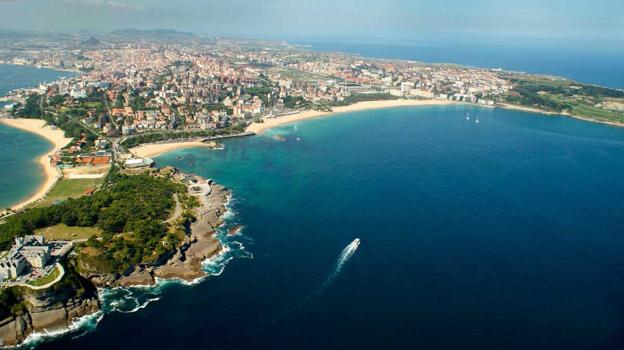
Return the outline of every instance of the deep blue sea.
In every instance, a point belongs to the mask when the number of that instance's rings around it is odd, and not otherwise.
[[[209,266],[216,275],[196,285],[166,284],[155,290],[113,291],[122,305],[105,302],[108,313],[94,330],[75,333],[42,345],[41,349],[522,349],[620,349],[624,347],[624,173],[624,129],[570,119],[514,111],[456,106],[439,106],[366,111],[307,121],[277,129],[265,135],[225,141],[225,150],[187,149],[157,157],[158,165],[175,165],[184,171],[198,173],[228,186],[234,193],[227,225],[244,224],[241,235],[223,239],[231,251]],[[341,253],[356,237],[362,239],[358,250]],[[479,116],[480,124],[465,119],[466,112]],[[285,143],[271,139],[272,132],[286,136]]]
[[[511,40],[507,42],[499,41],[449,41],[441,40],[433,42],[368,43],[294,40],[293,43],[303,45],[317,51],[353,53],[372,58],[388,58],[414,60],[429,63],[451,63],[484,68],[502,68],[506,70],[561,76],[582,82],[620,89],[624,89],[624,49],[621,45],[615,44],[605,47],[585,42],[572,45],[559,42],[525,42],[515,43]]]
[[[23,200],[36,191],[38,186],[44,179],[41,169],[37,163],[37,158],[42,155],[52,147],[50,143],[36,135],[0,124],[0,208],[4,208]],[[72,73],[47,69],[39,69],[32,67],[0,64],[0,96],[3,96],[10,91],[18,88],[37,87],[39,83],[57,80],[62,77],[72,76]],[[5,103],[0,102],[0,109]]]

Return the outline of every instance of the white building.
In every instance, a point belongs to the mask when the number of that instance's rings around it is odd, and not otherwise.
[[[15,238],[15,244],[4,258],[0,259],[0,279],[14,279],[18,277],[25,271],[27,267],[36,268],[41,268],[45,267],[50,259],[50,247],[47,245],[43,236],[27,235],[27,236]]]
[[[147,158],[133,158],[125,161],[124,166],[125,164],[125,167],[130,169],[143,168],[151,167],[154,163],[153,159]]]

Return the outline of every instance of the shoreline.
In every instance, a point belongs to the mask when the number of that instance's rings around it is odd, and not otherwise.
[[[61,67],[48,66],[32,64],[31,63],[19,64],[8,62],[0,62],[0,64],[5,65],[15,66],[22,67],[27,67],[39,69],[44,69],[57,71],[69,73],[81,74],[85,72],[78,69],[65,68]]]
[[[584,121],[588,122],[595,123],[617,127],[624,127],[624,123],[620,122],[614,122],[576,115],[568,112],[555,112],[543,110],[537,108],[519,105],[509,104],[505,103],[505,104],[496,105],[495,107],[510,110],[514,110],[528,112],[537,113],[546,115],[557,116],[562,116]]]
[[[131,153],[137,157],[145,158],[149,158],[156,157],[164,153],[180,149],[198,147],[204,147],[211,148],[210,144],[199,141],[178,141],[180,142],[158,143],[154,143],[142,144],[138,146],[132,148],[128,150]]]
[[[309,119],[332,116],[337,114],[360,111],[400,107],[421,106],[428,106],[451,105],[464,104],[461,102],[447,100],[425,99],[400,99],[396,100],[366,101],[346,106],[335,107],[332,112],[328,112],[308,110],[289,115],[272,118],[263,118],[264,123],[253,123],[245,129],[248,132],[252,132],[256,134],[260,134],[271,128]]]
[[[60,170],[56,167],[50,164],[49,156],[61,149],[71,142],[72,138],[66,138],[63,131],[57,128],[53,129],[46,125],[46,121],[39,119],[32,119],[20,118],[12,119],[0,118],[0,123],[13,128],[29,132],[37,135],[45,139],[53,146],[43,154],[37,158],[37,163],[43,171],[44,176],[44,180],[30,196],[14,204],[10,205],[10,209],[14,211],[18,211],[35,202],[45,197],[47,194],[62,176]]]
[[[567,112],[558,112],[548,111],[532,107],[505,103],[492,106],[473,104],[449,100],[426,99],[416,100],[401,100],[394,100],[372,101],[359,102],[352,105],[337,107],[331,112],[314,111],[308,110],[285,116],[267,119],[263,119],[265,123],[253,123],[246,128],[246,132],[252,132],[259,135],[269,129],[309,119],[324,117],[330,117],[336,114],[360,111],[401,107],[430,106],[453,105],[466,105],[484,108],[497,108],[527,112],[551,116],[562,116],[594,123],[603,124],[618,127],[624,127],[624,123],[613,122],[575,115]]]

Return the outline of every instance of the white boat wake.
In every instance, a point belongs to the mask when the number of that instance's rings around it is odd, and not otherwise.
[[[285,318],[294,313],[302,307],[312,301],[316,297],[323,293],[339,275],[345,265],[356,252],[360,244],[360,239],[356,238],[342,250],[336,262],[332,271],[320,286],[312,293],[308,295],[299,303],[286,310],[275,315],[270,319],[268,320],[267,324],[273,324]]]
[[[357,250],[360,244],[360,239],[356,237],[350,244],[345,247],[339,256],[332,272],[327,278],[324,282],[312,295],[317,295],[323,292],[338,276],[342,270],[344,266],[351,258]]]

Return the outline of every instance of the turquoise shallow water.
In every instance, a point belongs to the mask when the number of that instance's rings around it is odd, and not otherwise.
[[[232,259],[221,274],[194,286],[171,284],[151,292],[133,291],[128,301],[146,306],[136,313],[109,312],[94,331],[66,336],[40,347],[46,349],[170,348],[261,349],[411,348],[436,349],[616,349],[624,346],[624,225],[620,217],[624,209],[624,130],[561,117],[547,117],[523,112],[453,106],[392,109],[362,112],[303,122],[272,131],[285,135],[286,142],[276,142],[267,135],[226,141],[226,150],[186,149],[157,157],[159,165],[171,165],[215,179],[234,190],[233,215],[228,222],[245,224],[242,235],[227,239]],[[350,259],[341,259],[341,251],[358,236],[362,243]],[[480,124],[464,120],[467,111],[479,114]]]
[[[36,191],[38,186],[44,179],[41,168],[37,163],[37,158],[53,147],[50,143],[36,135],[22,131],[0,124],[0,208],[4,208],[27,198]],[[9,65],[0,64],[0,97],[14,89],[38,86],[39,83],[53,81],[73,74],[71,73],[46,69],[38,69],[34,67]],[[1,101],[0,108],[4,105]]]

